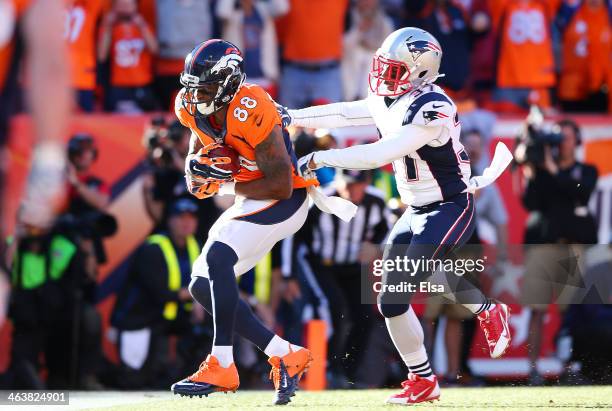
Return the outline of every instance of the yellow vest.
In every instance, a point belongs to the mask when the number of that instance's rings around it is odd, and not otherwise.
[[[253,293],[257,300],[262,303],[269,303],[270,299],[271,284],[272,278],[272,257],[271,253],[267,253],[256,265],[254,271],[254,288]],[[237,283],[240,283],[242,276],[236,278]]]
[[[148,243],[158,245],[163,253],[168,270],[168,289],[175,292],[181,290],[181,272],[176,251],[171,241],[167,236],[160,234],[155,234],[148,237]],[[186,240],[187,251],[192,265],[200,253],[200,249],[199,245],[193,236],[188,236]],[[165,304],[163,314],[165,319],[171,321],[177,318],[178,304],[174,301],[170,301]],[[186,303],[184,308],[191,310],[191,303]]]
[[[267,253],[257,264],[255,268],[255,275],[254,294],[258,301],[264,303],[268,303],[270,299],[270,291],[272,276],[272,258],[271,253]]]

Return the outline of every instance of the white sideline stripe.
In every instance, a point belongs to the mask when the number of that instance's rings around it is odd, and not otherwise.
[[[472,359],[468,360],[469,366],[475,374],[487,376],[525,376],[529,374],[529,362],[527,358],[513,358],[509,359]],[[554,358],[542,358],[537,361],[537,368],[540,374],[545,375],[560,375],[562,371],[563,367],[561,360]]]
[[[49,410],[59,410],[63,411],[80,410],[140,404],[141,405],[148,402],[155,402],[167,400],[172,400],[173,396],[169,390],[165,391],[75,391],[69,391],[69,405],[46,405],[43,407],[23,407],[24,410],[34,408],[46,411]],[[0,406],[0,410],[10,408],[4,408],[4,406]]]

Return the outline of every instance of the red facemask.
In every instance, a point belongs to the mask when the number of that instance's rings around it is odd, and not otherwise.
[[[407,65],[403,62],[386,58],[379,55],[374,55],[372,62],[372,69],[369,74],[369,82],[370,90],[377,95],[382,96],[399,96],[411,90],[412,86],[409,81],[410,71]]]

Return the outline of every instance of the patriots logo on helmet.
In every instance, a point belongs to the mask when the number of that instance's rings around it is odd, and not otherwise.
[[[417,60],[421,55],[429,51],[433,51],[437,53],[442,51],[435,43],[428,41],[423,40],[411,41],[412,36],[407,39],[406,44],[408,48],[408,51],[412,54],[413,60]]]
[[[426,124],[427,124],[432,121],[439,119],[445,118],[449,117],[447,115],[441,112],[435,111],[425,111],[423,112],[423,116],[425,123]]]

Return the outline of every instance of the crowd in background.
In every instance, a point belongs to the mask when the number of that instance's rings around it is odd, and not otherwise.
[[[602,0],[429,1],[421,0],[140,0],[74,0],[67,13],[66,37],[73,55],[73,82],[81,111],[133,112],[170,110],[185,56],[198,41],[215,36],[234,42],[243,51],[248,81],[257,82],[284,105],[292,107],[366,97],[371,54],[394,28],[410,25],[424,28],[436,36],[445,52],[439,82],[459,102],[500,112],[525,110],[531,102],[552,110],[603,112],[610,110],[608,87],[612,79],[610,4]],[[154,118],[142,139],[147,151],[141,191],[152,231],[124,265],[111,318],[111,332],[103,336],[95,295],[97,269],[106,259],[102,238],[113,235],[117,224],[107,212],[111,192],[103,180],[89,171],[98,154],[94,137],[78,133],[68,142],[70,204],[52,232],[34,234],[17,231],[9,257],[14,288],[11,318],[14,328],[11,364],[0,385],[23,388],[80,388],[167,389],[171,383],[192,371],[211,349],[212,321],[198,304],[193,304],[187,288],[191,266],[214,221],[232,200],[223,196],[197,201],[185,189],[184,162],[191,132],[163,114]],[[340,172],[322,168],[317,175],[328,189],[360,206],[356,218],[349,224],[313,208],[303,229],[277,246],[255,269],[239,278],[240,293],[264,322],[292,341],[304,341],[303,325],[312,318],[327,322],[329,388],[368,388],[400,383],[406,376],[375,306],[361,303],[360,267],[380,257],[380,247],[400,212],[390,172]],[[581,142],[579,128],[572,122],[561,122],[562,136],[553,154],[542,146],[540,155],[521,160],[526,190],[518,194],[530,215],[525,243],[596,243],[594,219],[585,209],[597,181],[597,170],[576,160],[575,151]],[[573,306],[563,313],[562,333],[574,336],[574,351],[562,376],[576,382],[609,382],[609,344],[611,337],[609,305]],[[438,320],[445,318],[446,384],[480,385],[484,381],[471,371],[467,361],[475,330],[475,320],[459,307],[431,300],[427,302],[423,316],[429,351],[433,346]],[[462,141],[472,161],[473,174],[480,175],[488,162],[487,147],[493,120],[485,111],[464,112]],[[508,215],[495,184],[477,193],[477,218],[494,228],[494,240],[503,261],[508,242]],[[235,346],[243,387],[265,388],[268,369],[252,346],[241,339]],[[338,137],[326,130],[292,129],[297,156],[339,145]],[[542,311],[535,307],[530,330],[530,383],[544,383],[534,363],[540,354]],[[120,363],[114,365],[102,356],[101,339],[108,338],[116,345]],[[610,269],[606,259],[592,270]],[[478,230],[469,242],[480,245]],[[49,372],[44,380],[38,371],[43,367]],[[552,232],[549,227],[562,227],[567,230]],[[570,365],[581,363],[582,373]]]
[[[217,37],[233,42],[244,52],[247,80],[260,84],[283,104],[291,108],[300,108],[311,104],[363,98],[367,93],[366,80],[373,54],[386,36],[396,28],[414,26],[426,29],[438,39],[444,51],[439,82],[455,99],[471,101],[494,111],[517,112],[534,103],[546,108],[567,111],[605,112],[612,110],[608,90],[612,81],[611,5],[608,0],[321,0],[76,0],[68,4],[65,36],[71,52],[73,86],[78,90],[78,104],[82,111],[111,111],[128,113],[171,109],[184,59],[195,45],[206,38]]]

